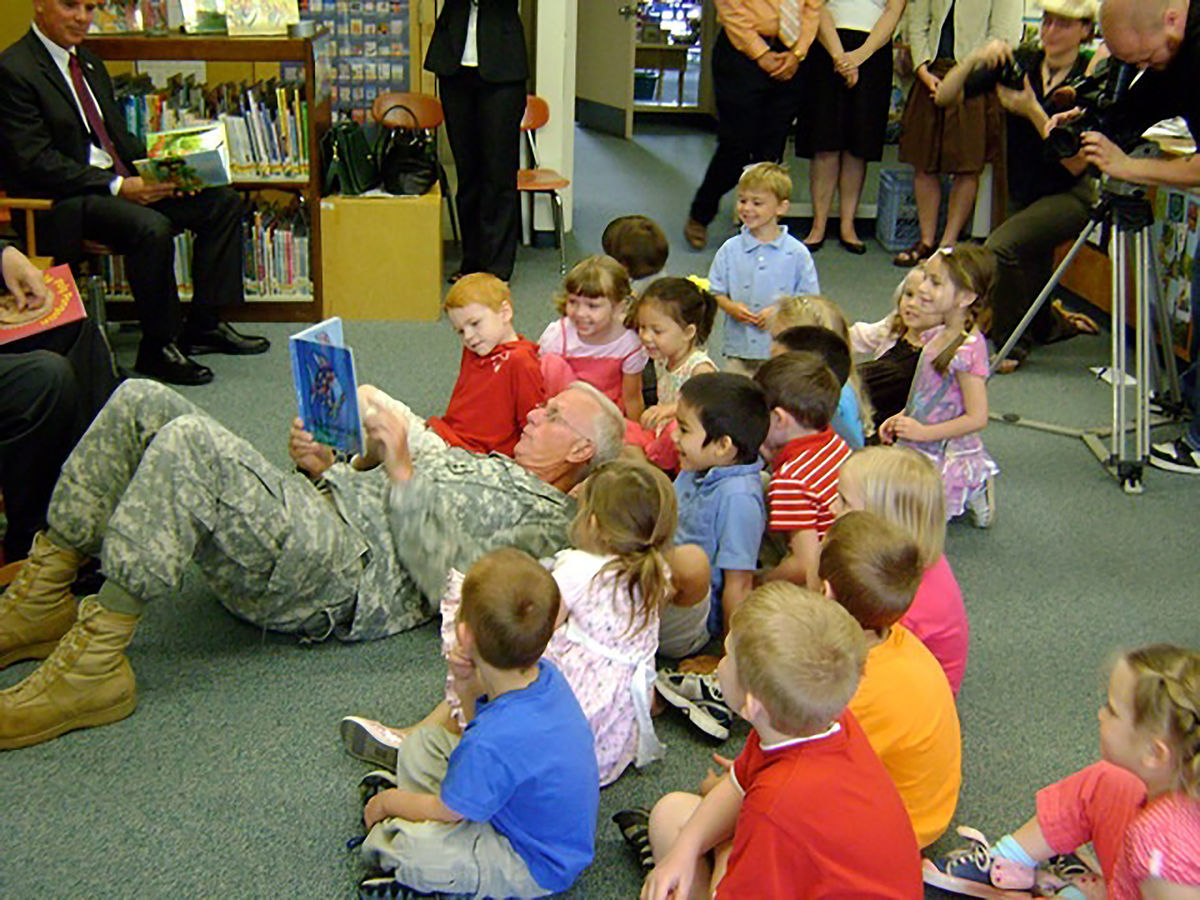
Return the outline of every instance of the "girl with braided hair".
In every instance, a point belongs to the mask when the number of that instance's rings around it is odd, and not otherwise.
[[[1030,897],[1029,892],[1072,900],[1195,897],[1200,886],[1200,652],[1162,643],[1119,654],[1111,672],[1106,697],[1098,712],[1102,760],[1038,792],[1035,817],[991,846],[975,829],[959,828],[959,833],[973,841],[974,846],[925,863],[925,882],[972,896]],[[1103,877],[1075,865],[1040,866],[1058,854],[1069,854],[1087,842],[1092,843]]]

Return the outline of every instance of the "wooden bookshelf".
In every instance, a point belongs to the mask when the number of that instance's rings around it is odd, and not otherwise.
[[[328,83],[318,92],[315,44],[329,37],[322,31],[312,38],[264,37],[234,37],[211,35],[175,35],[160,37],[133,35],[88,36],[84,46],[106,61],[180,60],[214,62],[270,63],[297,62],[303,64],[305,95],[308,105],[308,136],[310,173],[308,181],[260,179],[233,182],[234,189],[250,191],[274,190],[301,194],[306,204],[310,222],[310,268],[313,291],[311,299],[300,299],[294,294],[258,295],[229,311],[229,317],[236,320],[269,321],[318,321],[323,318],[323,287],[321,261],[320,202],[322,166],[320,154],[320,138],[332,122]],[[136,318],[132,301],[109,302],[110,315],[114,318]]]

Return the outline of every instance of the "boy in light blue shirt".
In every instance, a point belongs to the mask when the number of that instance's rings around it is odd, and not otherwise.
[[[792,184],[788,171],[776,163],[759,163],[745,169],[738,183],[737,215],[742,224],[741,232],[725,242],[715,256],[709,272],[710,289],[725,314],[723,353],[727,360],[729,371],[752,376],[762,362],[769,358],[771,341],[766,320],[779,297],[805,293],[819,293],[818,275],[810,253],[779,221],[788,210]]]

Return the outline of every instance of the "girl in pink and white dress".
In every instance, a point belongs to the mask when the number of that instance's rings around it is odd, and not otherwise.
[[[547,396],[553,396],[574,381],[583,381],[593,385],[618,404],[627,418],[637,422],[643,410],[641,374],[649,358],[636,332],[624,325],[631,291],[630,282],[625,268],[611,257],[598,255],[585,258],[569,271],[555,305],[562,317],[547,326],[538,342]]]

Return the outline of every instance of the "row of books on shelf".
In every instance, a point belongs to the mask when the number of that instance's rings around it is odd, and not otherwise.
[[[263,201],[252,205],[243,222],[244,262],[244,282],[247,300],[284,297],[291,300],[312,296],[311,254],[309,221],[306,208],[299,206],[284,207]],[[193,235],[185,231],[175,237],[175,277],[181,293],[190,294],[193,289]],[[104,256],[102,260],[106,289],[110,296],[126,296],[130,291],[124,256]]]
[[[209,86],[195,84],[194,76],[169,78],[166,88],[158,89],[145,76],[124,77],[117,85],[118,99],[123,106],[129,128],[151,147],[150,157],[165,155],[172,142],[162,140],[164,134],[173,134],[187,128],[192,135],[197,126],[219,124],[227,168],[232,182],[268,180],[307,181],[310,173],[310,151],[308,137],[308,106],[303,82],[272,79],[251,84],[230,82]]]

